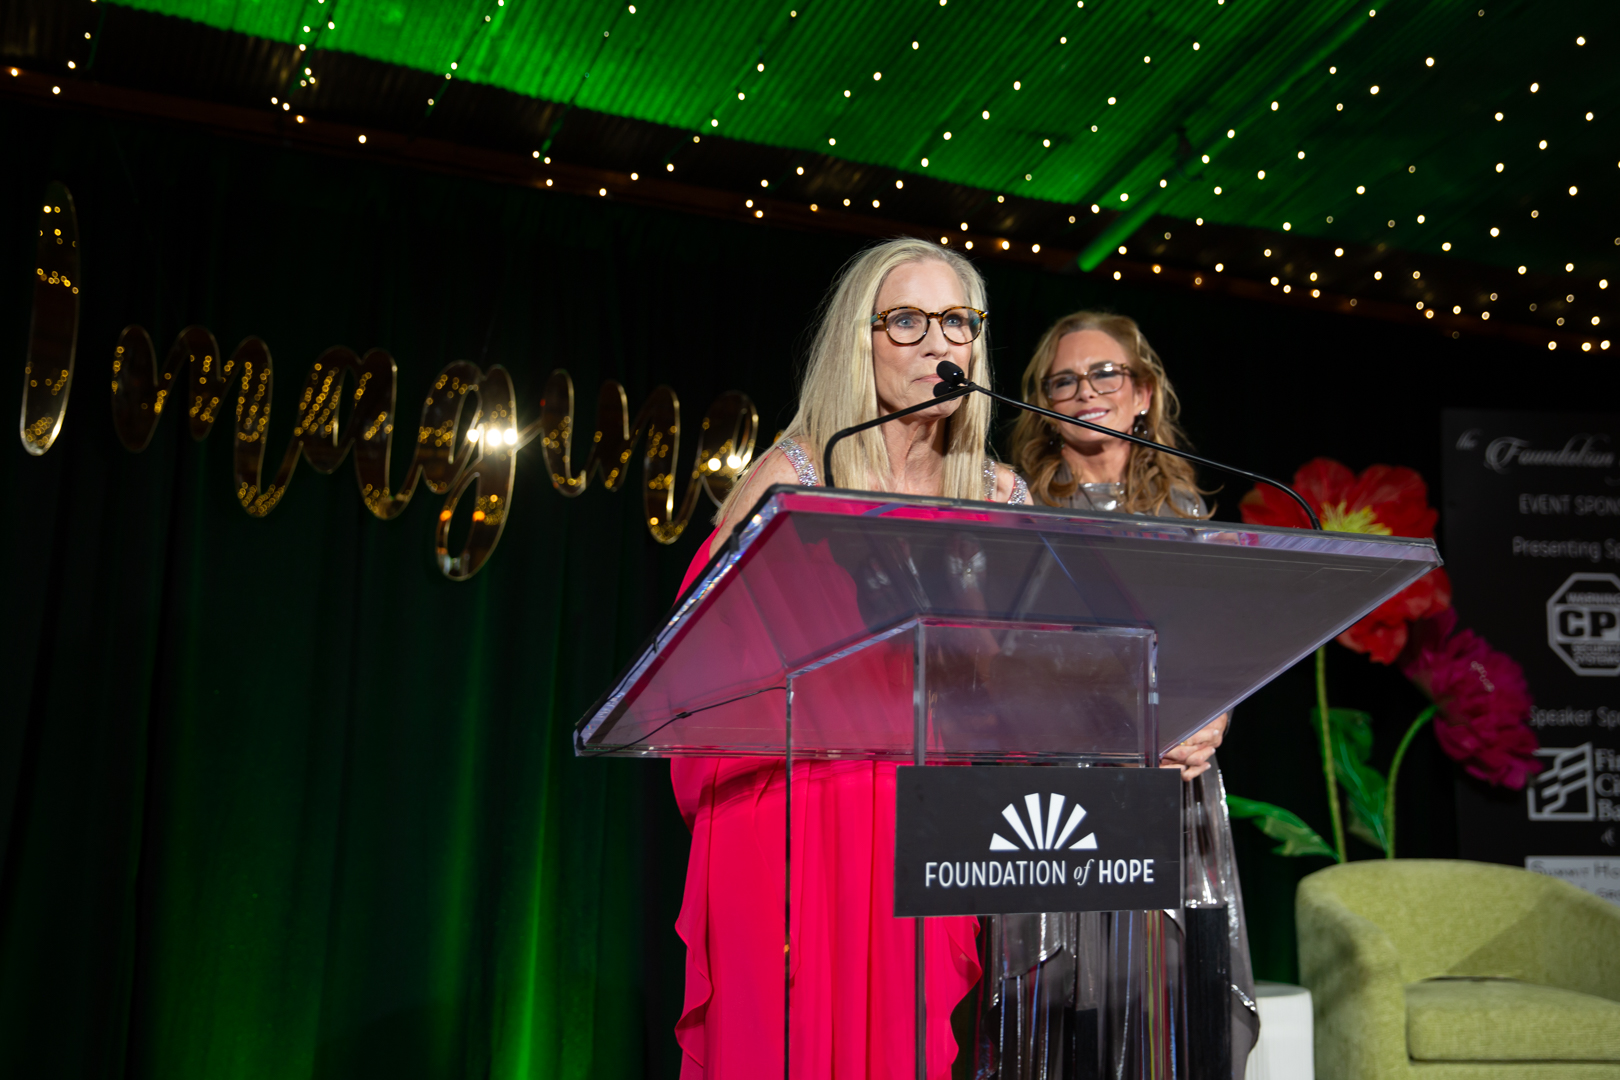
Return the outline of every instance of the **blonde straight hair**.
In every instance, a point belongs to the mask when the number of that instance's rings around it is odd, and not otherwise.
[[[967,259],[927,241],[903,238],[882,242],[858,254],[843,267],[821,306],[819,323],[800,384],[798,410],[783,436],[796,442],[815,465],[824,483],[827,472],[820,456],[828,438],[840,430],[880,416],[874,376],[871,317],[877,313],[877,297],[887,276],[900,265],[930,259],[952,268],[962,285],[967,306],[988,311],[984,280]],[[995,494],[987,489],[984,469],[992,411],[989,397],[974,393],[965,398],[947,421],[942,495],[953,499],[986,500]],[[860,490],[888,491],[892,469],[880,431],[872,428],[841,441],[835,452],[839,485]],[[986,330],[973,342],[967,377],[983,385],[992,384]],[[722,521],[747,483],[747,474],[734,485],[715,518]]]

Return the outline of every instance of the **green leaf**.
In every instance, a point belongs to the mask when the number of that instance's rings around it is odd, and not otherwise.
[[[1229,814],[1236,819],[1257,819],[1253,822],[1263,833],[1282,842],[1272,853],[1287,856],[1321,855],[1336,861],[1337,857],[1330,845],[1294,813],[1282,807],[1256,800],[1252,800],[1228,794],[1226,798]]]
[[[1369,714],[1358,710],[1330,708],[1329,714],[1335,769],[1350,812],[1349,828],[1352,833],[1382,851],[1387,848],[1387,822],[1384,815],[1387,783],[1383,775],[1369,765],[1373,742],[1372,722]],[[1313,708],[1311,712],[1312,728],[1320,741],[1320,711]]]

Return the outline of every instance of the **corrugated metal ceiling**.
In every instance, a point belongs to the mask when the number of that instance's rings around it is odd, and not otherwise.
[[[1112,209],[1149,197],[1169,216],[1273,229],[1548,272],[1615,266],[1617,166],[1610,104],[1620,100],[1619,25],[1612,3],[1394,2],[1377,8],[1344,0],[1194,0],[1007,3],[921,0],[876,5],[856,0],[582,2],[578,0],[382,0],[258,0],[120,0],[129,5],[285,43],[302,44],[318,82],[323,52],[346,52],[444,77],[501,87],[537,99],[765,145],[797,149],[1024,197]]]

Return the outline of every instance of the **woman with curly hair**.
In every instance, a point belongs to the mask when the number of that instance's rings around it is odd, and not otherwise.
[[[1088,1021],[1085,1001],[1094,1001],[1100,981],[1110,985],[1103,997],[1130,998],[1161,977],[1184,988],[1194,984],[1192,937],[1202,934],[1228,938],[1230,1029],[1231,1075],[1241,1076],[1258,1028],[1241,900],[1220,773],[1213,760],[1229,720],[1224,714],[1167,752],[1159,764],[1182,770],[1186,816],[1187,906],[1175,912],[1055,913],[993,917],[983,938],[978,1062],[979,1076],[1065,1077],[1065,1053],[1089,1057],[1101,1036],[1106,1075],[1131,1074],[1134,1039],[1123,1019],[1131,1010]],[[1082,310],[1059,319],[1041,338],[1021,380],[1025,402],[1178,449],[1188,442],[1178,423],[1179,403],[1162,362],[1132,318]],[[1186,521],[1210,517],[1191,464],[1183,458],[1027,412],[1020,415],[1010,439],[1009,454],[1038,504]],[[1167,954],[1183,958],[1159,973],[1133,942],[1180,940]],[[1207,1042],[1187,1052],[1208,1053]],[[1144,999],[1141,1008],[1152,1011],[1159,1007]]]

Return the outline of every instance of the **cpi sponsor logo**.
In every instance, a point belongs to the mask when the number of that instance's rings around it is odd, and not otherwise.
[[[1606,573],[1578,573],[1570,576],[1547,601],[1547,628],[1549,645],[1572,670],[1583,676],[1620,676],[1620,577]]]

